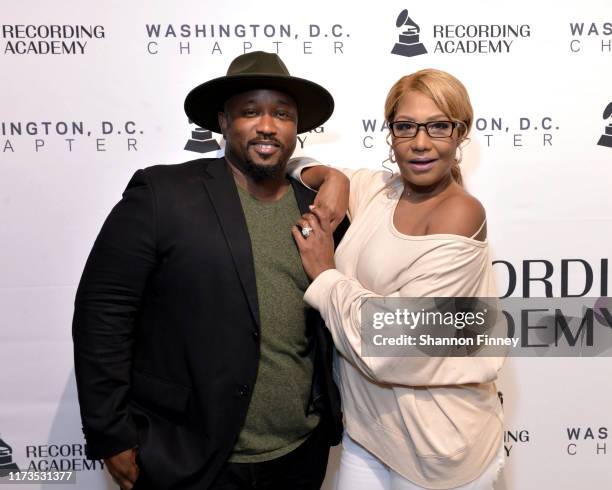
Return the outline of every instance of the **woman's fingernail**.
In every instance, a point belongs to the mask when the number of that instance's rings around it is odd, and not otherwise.
[[[313,205],[309,205],[309,209],[311,209],[311,210],[315,208],[317,206]]]

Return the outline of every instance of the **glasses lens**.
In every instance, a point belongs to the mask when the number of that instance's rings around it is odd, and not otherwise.
[[[434,121],[427,124],[427,130],[428,134],[432,137],[447,137],[451,136],[453,128],[453,123],[449,121]]]
[[[413,122],[405,121],[398,121],[393,123],[392,127],[392,131],[395,137],[415,137],[417,130],[417,124]]]

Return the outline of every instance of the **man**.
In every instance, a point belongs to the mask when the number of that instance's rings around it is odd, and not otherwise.
[[[104,458],[111,475],[122,488],[240,489],[245,488],[319,489],[325,474],[329,445],[338,444],[342,428],[337,389],[331,378],[332,342],[317,313],[303,304],[302,295],[308,285],[290,229],[313,201],[314,193],[299,183],[285,178],[285,165],[295,149],[297,135],[323,124],[333,112],[333,98],[324,88],[312,82],[291,76],[278,55],[254,51],[234,59],[226,75],[193,88],[185,100],[186,114],[198,125],[223,134],[226,141],[225,158],[197,160],[178,165],[157,166],[137,171],[102,228],[88,260],[76,296],[73,326],[75,369],[88,458]],[[339,201],[333,220],[337,226],[347,206]],[[331,179],[344,180],[338,172]],[[335,233],[346,228],[345,220]]]

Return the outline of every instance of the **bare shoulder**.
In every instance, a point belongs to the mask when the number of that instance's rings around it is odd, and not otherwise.
[[[478,233],[474,238],[483,241],[486,237],[486,225],[479,231],[486,218],[486,213],[484,208],[479,200],[465,191],[462,190],[450,195],[440,202],[432,212],[429,222],[428,231],[429,234],[453,234],[468,237],[472,237],[478,232]]]

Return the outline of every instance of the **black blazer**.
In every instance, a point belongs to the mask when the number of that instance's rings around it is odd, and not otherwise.
[[[249,235],[234,179],[224,159],[202,159],[175,165],[152,167],[135,172],[122,197],[106,220],[90,254],[76,295],[73,331],[76,379],[88,457],[94,459],[106,457],[139,445],[139,461],[145,473],[162,488],[206,489],[230,454],[244,421],[256,375],[259,358],[259,316],[254,268]],[[317,311],[309,310],[306,327],[312,332],[315,363],[312,395],[331,445],[338,444],[342,430],[339,395],[331,374],[333,343]],[[296,181],[292,183],[300,210],[306,213],[316,194]],[[348,224],[346,219],[335,234],[338,240]]]

